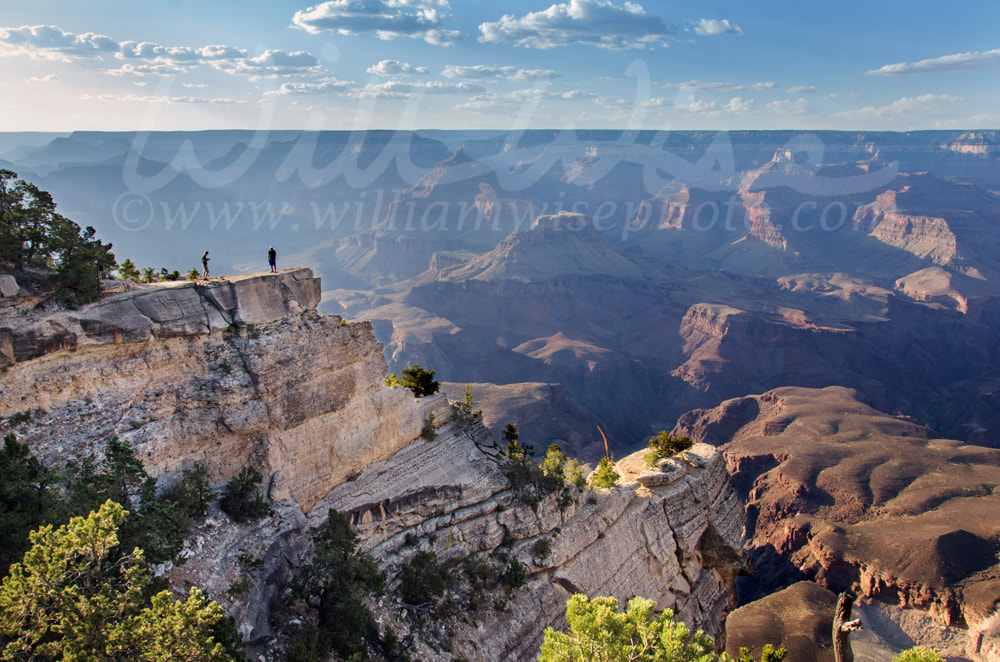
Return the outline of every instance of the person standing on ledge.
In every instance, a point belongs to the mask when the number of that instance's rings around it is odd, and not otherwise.
[[[209,251],[206,251],[202,257],[203,271],[203,278],[208,280],[209,276],[209,270],[208,263],[210,259],[209,257]]]
[[[267,255],[268,259],[268,263],[270,268],[270,272],[276,273],[276,252],[272,245],[270,247]]]

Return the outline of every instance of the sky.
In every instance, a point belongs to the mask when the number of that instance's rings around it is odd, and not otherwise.
[[[1000,126],[1000,4],[994,0],[822,2],[808,0],[716,3],[693,0],[508,0],[501,2],[430,0],[334,0],[312,4],[290,0],[35,0],[6,4],[0,15],[0,131],[271,129],[680,129],[841,129],[845,130],[994,129]]]

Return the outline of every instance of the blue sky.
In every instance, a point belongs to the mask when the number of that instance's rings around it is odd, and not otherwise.
[[[580,128],[705,129],[912,129],[1000,127],[1000,2],[908,2],[665,2],[613,0],[509,0],[505,2],[430,0],[336,0],[312,4],[290,0],[143,0],[38,0],[6,6],[0,18],[0,130],[114,130],[451,128],[455,129]]]

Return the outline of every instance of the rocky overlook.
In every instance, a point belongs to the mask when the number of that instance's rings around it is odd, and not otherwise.
[[[77,458],[90,444],[99,445],[113,434],[131,443],[149,471],[155,475],[169,474],[197,461],[206,462],[215,480],[227,479],[249,463],[267,471],[273,498],[292,498],[305,510],[337,483],[375,461],[386,458],[419,434],[425,412],[403,393],[381,387],[386,363],[367,323],[346,323],[340,317],[318,315],[319,282],[308,269],[242,276],[200,282],[155,284],[108,296],[77,311],[22,316],[4,321],[0,327],[7,361],[0,404],[0,417],[30,411],[30,420],[18,430],[47,463]],[[443,404],[428,402],[428,411]]]

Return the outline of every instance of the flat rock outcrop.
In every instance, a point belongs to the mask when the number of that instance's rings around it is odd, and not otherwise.
[[[785,388],[726,402],[716,409],[694,411],[681,418],[673,432],[722,446],[735,484],[747,502],[749,547],[754,561],[758,591],[768,592],[799,579],[812,579],[834,592],[852,588],[861,596],[891,605],[924,609],[944,625],[973,627],[989,618],[1000,606],[1000,519],[1000,451],[936,438],[929,428],[876,411],[856,400],[856,392],[836,386],[823,389]]]

